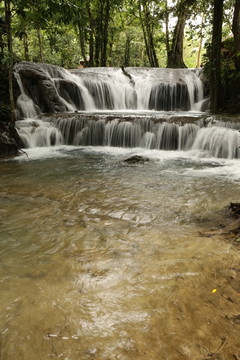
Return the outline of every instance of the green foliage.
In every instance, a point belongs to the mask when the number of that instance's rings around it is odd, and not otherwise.
[[[188,12],[184,38],[184,61],[188,67],[195,67],[198,61],[200,49],[203,56],[200,63],[204,64],[206,74],[210,73],[209,59],[213,16],[213,3],[206,0],[195,1],[190,0],[62,0],[11,0],[12,12],[13,52],[10,58],[7,49],[7,40],[5,35],[0,37],[1,52],[0,61],[3,65],[9,65],[11,59],[15,61],[26,60],[38,62],[42,61],[69,68],[76,68],[83,59],[90,65],[100,66],[102,61],[108,66],[150,66],[149,51],[156,55],[157,61],[160,67],[165,67],[167,63],[167,52],[174,40],[174,30],[180,11],[183,7]],[[224,41],[221,74],[224,92],[226,98],[238,90],[239,74],[235,69],[232,55],[233,43],[231,36],[232,19],[235,0],[225,0],[224,5],[224,22],[222,32]],[[0,0],[0,15],[4,20],[4,1]],[[165,30],[168,21],[168,34]],[[104,55],[106,59],[102,59]]]
[[[79,63],[80,58],[79,51],[80,53],[79,44],[77,41],[74,29],[68,26],[62,25],[64,26],[51,26],[51,23],[49,23],[49,27],[41,31],[43,44],[44,61],[51,64],[56,65],[68,68],[75,68]],[[29,31],[28,35],[29,55],[29,60],[36,62],[41,62],[39,51],[39,46],[36,31],[35,29]],[[26,60],[25,57],[23,44],[23,40],[16,36],[13,40],[15,52],[19,60]]]
[[[223,41],[222,46],[222,66],[221,70],[222,86],[223,95],[225,102],[225,108],[227,112],[232,113],[240,112],[240,71],[237,71],[233,60],[233,45],[234,47],[233,37],[229,37]]]
[[[29,0],[12,0],[13,8],[13,14],[12,23],[14,39],[14,50],[18,58],[24,60],[41,61],[39,40],[37,31],[41,33],[43,61],[66,67],[76,67],[85,56],[88,60],[91,55],[90,44],[93,40],[92,47],[94,53],[99,35],[99,25],[108,27],[107,31],[107,65],[122,66],[127,56],[129,65],[134,66],[149,66],[145,42],[143,34],[143,23],[139,13],[147,17],[148,31],[152,32],[153,40],[159,66],[163,67],[167,64],[165,22],[168,13],[170,24],[170,42],[172,37],[173,25],[173,16],[177,15],[178,7],[181,1],[169,3],[166,9],[166,0],[107,0],[94,0],[90,1],[86,0],[43,0],[39,1]],[[196,42],[198,41],[199,23],[194,20],[203,12],[209,10],[209,2],[200,0],[194,8],[193,19],[188,24],[188,29],[186,33],[185,50],[185,56],[188,66],[196,66]],[[108,23],[104,24],[104,19],[100,17],[101,13],[101,7],[109,5],[110,18]],[[0,13],[4,18],[3,7]]]

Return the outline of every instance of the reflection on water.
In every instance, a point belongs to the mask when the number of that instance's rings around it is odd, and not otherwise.
[[[121,161],[133,150],[61,148],[50,154],[51,149],[29,151],[29,157],[0,163],[0,223],[1,313],[0,317],[1,345],[0,358],[5,360],[48,359],[82,360],[89,359],[199,359],[217,347],[224,333],[218,317],[214,318],[213,313],[219,304],[219,294],[212,296],[211,289],[221,283],[221,262],[225,261],[228,267],[235,261],[235,253],[231,246],[217,240],[201,236],[200,232],[224,222],[224,207],[231,201],[236,201],[240,199],[239,177],[239,161],[203,160],[175,152],[151,152],[151,160],[145,164],[127,165]]]

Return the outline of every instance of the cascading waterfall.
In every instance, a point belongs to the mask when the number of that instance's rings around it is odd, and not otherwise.
[[[185,111],[192,111],[201,110],[201,104],[203,100],[203,86],[197,72],[193,70],[183,69],[163,69],[151,68],[147,69],[129,68],[125,69],[109,68],[93,68],[72,70],[71,72],[61,68],[43,64],[35,64],[23,62],[15,65],[15,73],[20,89],[20,93],[19,97],[24,96],[29,98],[33,101],[36,113],[51,112],[71,111],[122,110]],[[25,118],[29,115],[22,106],[17,105],[20,115]]]
[[[16,102],[18,117],[26,119],[18,121],[17,125],[19,133],[26,148],[59,145],[90,146],[107,146],[131,148],[141,147],[147,149],[197,151],[203,156],[225,158],[240,158],[240,124],[229,121],[217,121],[209,117],[201,111],[204,100],[203,84],[200,78],[200,71],[193,69],[173,69],[131,68],[124,69],[106,68],[97,68],[77,69],[69,71],[58,67],[44,64],[24,63],[15,65],[15,74],[19,87],[19,95]]]
[[[19,111],[24,114],[24,117],[27,118],[33,118],[37,116],[37,112],[35,108],[33,100],[26,94],[20,75],[17,73],[16,72],[15,76],[20,89],[21,94],[18,96],[16,105],[18,110]]]
[[[134,120],[128,121],[124,121],[120,118],[109,120],[104,118],[96,120],[81,115],[65,117],[56,116],[51,118],[47,117],[42,120],[29,120],[21,121],[21,127],[19,127],[19,132],[24,143],[25,147],[49,146],[64,144],[78,146],[107,146],[132,148],[141,147],[147,149],[174,150],[185,150],[183,151],[196,150],[201,151],[203,157],[205,156],[234,159],[235,158],[240,158],[240,136],[238,128],[235,123],[229,123],[229,127],[222,127],[209,121],[208,126],[203,126],[203,122],[179,124],[178,123],[162,121],[156,123],[149,118],[137,116]]]

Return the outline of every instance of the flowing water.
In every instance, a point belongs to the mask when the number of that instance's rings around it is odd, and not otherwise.
[[[183,353],[183,358],[200,359],[207,351],[218,347],[221,337],[234,330],[218,325],[220,316],[213,314],[227,288],[217,277],[226,266],[230,268],[237,259],[231,246],[200,234],[226,222],[224,208],[231,201],[236,201],[240,195],[239,181],[240,177],[239,160],[200,159],[194,155],[178,152],[131,150],[109,148],[59,147],[28,150],[28,155],[15,160],[1,162],[1,224],[1,305],[2,359],[117,359],[179,359],[179,351]],[[148,156],[150,161],[135,166],[122,162],[126,157],[135,153]],[[212,295],[211,290],[216,287],[220,293]]]
[[[44,119],[23,120],[19,132],[27,147],[21,157],[0,161],[0,235],[1,300],[0,304],[1,360],[44,360],[49,359],[82,360],[94,359],[103,360],[160,360],[203,359],[221,348],[218,359],[239,359],[239,324],[232,319],[240,312],[239,283],[233,282],[239,277],[239,252],[219,237],[210,237],[207,233],[229,223],[227,205],[240,199],[240,168],[236,137],[238,124],[204,127],[195,121],[187,126],[187,137],[193,134],[189,144],[178,124],[174,123],[174,136],[169,138],[172,128],[163,134],[163,121],[151,123],[144,132],[140,126],[136,142],[120,146],[116,143],[87,144],[75,143],[66,127],[56,126],[58,116]],[[212,128],[218,136],[219,149],[215,154],[206,138],[210,136],[217,147]],[[154,134],[155,142],[141,142],[145,132]],[[124,161],[138,154],[143,161],[136,163]],[[200,130],[199,143],[205,142],[205,147],[193,145]],[[102,129],[111,125],[111,120],[104,118]],[[79,131],[89,126],[89,118],[78,122],[86,121]],[[124,121],[114,118],[118,125]]]

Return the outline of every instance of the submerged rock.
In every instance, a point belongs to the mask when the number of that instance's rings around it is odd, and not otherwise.
[[[149,161],[149,158],[143,157],[144,156],[134,155],[122,161],[125,163],[130,164],[136,164],[140,163],[141,164]]]
[[[231,214],[235,217],[240,218],[240,203],[230,203],[229,207]]]

